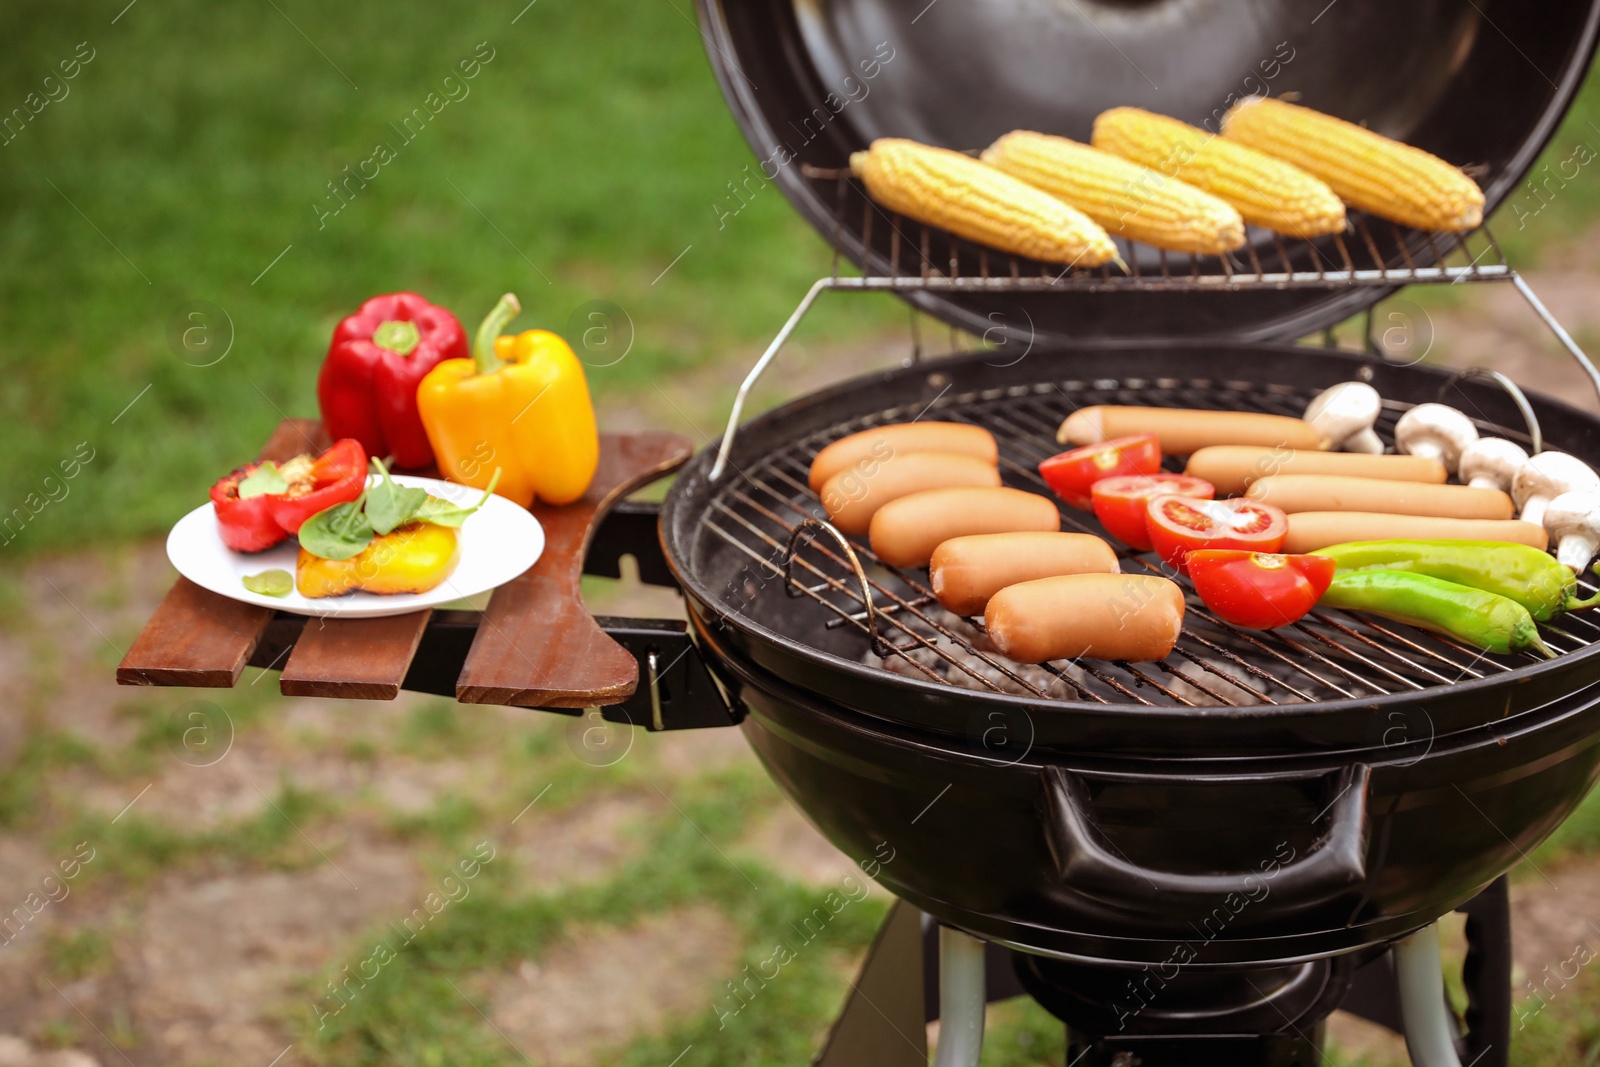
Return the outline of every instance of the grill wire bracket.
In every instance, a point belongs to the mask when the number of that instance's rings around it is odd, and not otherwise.
[[[1162,291],[1219,292],[1259,289],[1335,289],[1357,287],[1392,289],[1411,284],[1459,284],[1465,282],[1510,282],[1549,331],[1580,366],[1600,397],[1600,371],[1518,272],[1511,268],[1487,224],[1467,234],[1440,234],[1408,230],[1351,212],[1351,230],[1331,237],[1333,261],[1326,248],[1309,241],[1287,242],[1281,235],[1267,234],[1238,253],[1221,256],[1173,257],[1117,238],[1130,273],[1116,276],[1106,267],[1093,269],[1038,263],[977,246],[895,215],[888,215],[864,196],[861,247],[871,249],[874,218],[884,220],[890,231],[889,274],[841,275],[837,239],[831,273],[813,284],[742,382],[734,400],[710,476],[713,481],[723,476],[750,392],[823,292],[952,292],[1037,293]],[[814,181],[837,183],[841,199],[854,186],[847,170],[806,167],[803,172]],[[962,272],[962,251],[972,252],[980,267],[976,274]],[[931,256],[931,234],[948,247],[948,258]],[[901,271],[905,251],[919,263],[915,273]],[[1159,262],[1159,272],[1140,269],[1140,260]],[[920,341],[914,332],[914,360],[920,361]],[[1295,269],[1297,260],[1316,264],[1315,269]],[[1357,266],[1358,255],[1376,266]],[[1188,259],[1187,270],[1174,261]]]
[[[852,617],[852,621],[865,620],[873,653],[886,658],[894,652],[880,634],[871,586],[857,554],[847,538],[831,524],[815,519],[805,519],[793,528],[783,554],[781,564],[785,580],[784,591],[791,598],[798,598],[805,594],[793,574],[793,566],[796,550],[809,533],[812,537],[825,533],[838,543],[860,584],[863,611]]]

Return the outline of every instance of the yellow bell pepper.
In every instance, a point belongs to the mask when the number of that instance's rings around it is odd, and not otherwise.
[[[568,504],[585,494],[598,464],[599,444],[594,411],[581,363],[561,336],[535,328],[510,337],[499,333],[521,310],[515,295],[506,294],[481,324],[475,338],[472,358],[440,361],[420,382],[417,395],[418,409],[443,478],[478,488],[486,488],[496,467],[503,472],[496,492],[526,507],[537,497],[551,504]]]
[[[358,590],[378,594],[422,593],[434,589],[452,574],[458,562],[458,538],[456,529],[425,522],[417,522],[402,526],[384,535],[377,536],[357,555],[345,560],[327,559],[300,548],[296,568],[296,586],[301,595],[310,598],[333,597]]]

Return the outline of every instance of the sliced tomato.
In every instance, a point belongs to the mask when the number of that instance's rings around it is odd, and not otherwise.
[[[1153,497],[1148,503],[1147,526],[1152,545],[1163,560],[1185,572],[1185,558],[1190,552],[1201,549],[1238,549],[1274,553],[1281,548],[1287,533],[1287,516],[1282,510],[1272,505],[1240,497],[1221,500],[1200,500],[1174,495]]]
[[[1109,534],[1140,551],[1150,551],[1152,545],[1147,528],[1146,510],[1150,498],[1165,495],[1173,495],[1211,500],[1215,493],[1211,483],[1196,477],[1162,471],[1151,473],[1125,475],[1103,479],[1094,483],[1091,493],[1093,510]]]
[[[1337,566],[1332,558],[1315,555],[1290,555],[1230,549],[1203,549],[1190,552],[1185,563],[1200,599],[1220,618],[1236,626],[1251,629],[1269,629],[1293,623],[1307,614],[1330,585]]]
[[[1096,482],[1109,477],[1138,474],[1154,474],[1161,469],[1161,453],[1157,437],[1153,433],[1118,438],[1069,450],[1041,462],[1038,469],[1042,477],[1056,494],[1073,507],[1088,510],[1092,508],[1091,488]]]

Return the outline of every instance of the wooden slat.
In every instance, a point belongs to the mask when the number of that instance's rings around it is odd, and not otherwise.
[[[179,576],[117,669],[117,684],[130,685],[232,688],[252,653],[261,634],[274,614],[270,609],[219,596]]]
[[[577,708],[613,704],[628,698],[637,686],[638,670],[635,658],[602,631],[582,604],[580,582],[585,551],[591,532],[608,509],[628,493],[684,464],[692,453],[690,442],[679,435],[656,432],[627,435],[602,434],[600,467],[588,492],[579,502],[560,507],[536,504],[532,510],[543,526],[547,542],[540,560],[525,574],[494,591],[458,682],[457,697],[463,702],[538,707]]]
[[[180,577],[152,616],[116,671],[119,685],[156,685],[222,688],[233,687],[273,614],[272,610],[243,603],[209,592]],[[284,461],[300,453],[325,448],[327,440],[318,421],[289,419],[279,425],[259,456],[263,460]]]
[[[287,696],[326,697],[349,699],[392,700],[397,696],[431,615],[431,609],[401,615],[361,619],[309,619],[282,669],[280,691]]]

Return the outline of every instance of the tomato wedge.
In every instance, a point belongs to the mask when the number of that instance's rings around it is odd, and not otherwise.
[[[1316,555],[1289,555],[1230,549],[1203,549],[1190,552],[1185,563],[1200,599],[1221,619],[1238,627],[1250,629],[1269,629],[1293,623],[1307,614],[1330,585],[1337,567],[1334,559]]]
[[[1185,558],[1190,552],[1200,549],[1241,549],[1271,553],[1281,548],[1287,533],[1287,516],[1282,510],[1272,505],[1240,497],[1216,501],[1168,495],[1153,498],[1148,502],[1147,525],[1152,545],[1164,561],[1186,572]]]
[[[1149,500],[1155,496],[1172,495],[1210,500],[1215,495],[1212,484],[1200,478],[1162,471],[1152,473],[1134,474],[1103,479],[1094,483],[1091,490],[1093,510],[1109,534],[1140,551],[1149,551],[1153,546],[1147,529],[1146,511]]]
[[[1091,486],[1104,478],[1137,474],[1154,474],[1161,469],[1161,453],[1157,437],[1153,433],[1118,438],[1069,450],[1039,463],[1039,472],[1053,491],[1071,506],[1084,510],[1091,510]]]

